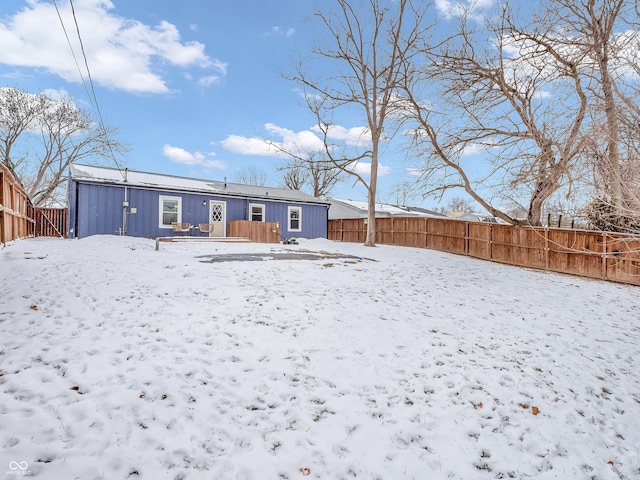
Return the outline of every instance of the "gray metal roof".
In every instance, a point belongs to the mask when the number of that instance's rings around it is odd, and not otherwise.
[[[330,218],[357,218],[367,216],[368,206],[367,201],[356,201],[348,199],[329,198],[333,208],[330,212]],[[380,203],[375,203],[376,216],[385,217],[405,217],[410,216],[433,217],[447,217],[437,212],[417,207],[400,206]],[[353,213],[351,217],[340,217],[351,209]]]
[[[267,200],[317,204],[330,204],[327,200],[317,198],[300,191],[269,187],[239,184],[222,181],[208,180],[136,171],[132,170],[73,164],[70,168],[70,175],[73,180],[80,182],[127,185],[133,187],[190,192],[205,193],[215,195],[256,198]]]

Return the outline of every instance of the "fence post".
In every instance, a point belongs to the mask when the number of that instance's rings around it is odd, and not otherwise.
[[[494,243],[493,242],[493,228],[490,228],[489,233],[489,257],[492,261],[494,257],[493,247]]]
[[[395,227],[396,219],[393,217],[391,217],[391,240],[390,244],[392,245],[396,245],[395,240]]]
[[[362,220],[362,226],[363,227],[361,232],[362,236],[360,242],[363,243],[366,241],[367,235],[368,218]],[[375,237],[374,240],[375,242]]]
[[[549,271],[550,259],[549,237],[549,228],[545,228],[545,246],[544,250],[545,260],[545,270]]]
[[[424,224],[425,234],[424,238],[425,240],[424,244],[424,248],[428,248],[428,244],[429,228],[430,218],[426,218]]]
[[[602,279],[607,280],[608,275],[607,274],[607,240],[606,233],[603,232],[601,235],[602,235],[603,252],[602,258],[603,270],[602,275]]]
[[[469,254],[469,240],[470,232],[469,234],[470,228],[470,222],[465,222],[465,229],[464,248],[464,252],[467,257]]]

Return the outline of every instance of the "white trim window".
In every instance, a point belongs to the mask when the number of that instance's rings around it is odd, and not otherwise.
[[[249,203],[249,220],[256,222],[265,222],[265,205],[263,204]]]
[[[288,206],[288,231],[293,232],[301,232],[302,228],[302,207]]]
[[[159,195],[159,228],[172,228],[172,222],[182,223],[182,198],[178,197]]]

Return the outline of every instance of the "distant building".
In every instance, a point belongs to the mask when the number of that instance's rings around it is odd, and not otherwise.
[[[329,219],[344,219],[367,218],[368,214],[368,205],[366,201],[359,201],[330,198],[329,201],[331,205],[329,211]],[[375,214],[376,218],[402,217],[434,217],[441,218],[445,216],[435,211],[422,208],[391,205],[389,204],[375,203]]]
[[[461,215],[459,215],[452,217],[460,220],[474,222],[497,223],[501,223],[499,219],[489,214],[475,213],[464,213]]]
[[[528,211],[523,208],[519,207],[514,209],[507,212],[507,215],[512,218],[519,221],[526,221],[528,218]]]

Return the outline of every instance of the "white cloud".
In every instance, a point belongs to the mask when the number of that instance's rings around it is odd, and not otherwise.
[[[357,127],[347,128],[337,125],[331,125],[328,130],[327,135],[329,139],[339,141],[351,146],[368,146],[371,144],[371,140],[368,128],[363,126]],[[320,133],[318,125],[311,128],[312,131]]]
[[[277,142],[280,147],[286,151],[315,152],[325,149],[322,141],[312,130],[304,130],[297,132],[269,123],[265,124],[265,129],[271,134],[279,137],[281,141]]]
[[[222,77],[217,75],[211,75],[213,76],[208,76],[202,77],[197,80],[197,85],[203,87],[209,87],[213,85],[222,81]]]
[[[198,68],[216,71],[215,75],[225,75],[227,65],[206,55],[204,44],[197,42],[182,42],[177,28],[165,20],[154,26],[146,25],[136,20],[123,18],[113,13],[113,4],[106,0],[75,0],[74,5],[78,24],[92,78],[95,82],[104,86],[136,93],[165,93],[171,91],[155,65],[171,65],[182,68]],[[44,68],[70,82],[79,82],[81,78],[53,4],[30,0],[25,7],[13,16],[0,23],[0,62],[9,65],[24,67]],[[67,2],[59,2],[59,11],[79,64],[84,65],[82,54],[71,9]]]
[[[207,158],[215,155],[213,154],[204,154],[200,152],[191,153],[181,148],[172,146],[167,144],[163,148],[163,155],[168,158],[173,162],[190,166],[200,166],[202,167],[223,170],[227,168],[223,161],[213,160]]]
[[[271,123],[267,123],[264,128],[272,138],[248,137],[237,135],[230,135],[225,139],[221,143],[224,148],[235,153],[246,155],[252,155],[274,157],[283,157],[287,155],[282,152],[313,152],[323,149],[323,144],[321,139],[310,130],[305,130],[298,132],[275,125]]]
[[[456,16],[462,15],[466,12],[470,13],[473,18],[481,9],[491,7],[495,0],[462,0],[458,1],[444,0],[436,0],[435,3],[436,9],[440,11],[445,17],[450,18]]]
[[[273,35],[290,37],[295,34],[295,29],[290,27],[286,29],[279,26],[274,26],[267,32],[264,34],[267,36]]]
[[[485,145],[484,145],[476,143],[472,143],[465,146],[462,152],[462,156],[471,156],[476,154],[487,150],[489,148]]]
[[[248,137],[237,135],[230,135],[220,143],[226,150],[243,155],[277,157],[282,155],[278,149],[271,145],[264,139],[256,137]]]
[[[273,157],[285,157],[287,152],[299,154],[312,153],[324,150],[324,144],[319,135],[320,129],[316,126],[307,130],[295,131],[270,123],[264,125],[268,138],[254,137],[248,137],[237,135],[230,135],[220,143],[224,148],[235,153],[246,155],[253,155]],[[371,143],[368,134],[368,129],[364,127],[347,128],[335,125],[329,128],[328,139],[350,146],[366,147]]]
[[[364,162],[360,161],[355,164],[351,170],[356,173],[360,175],[365,177],[370,176],[371,170],[371,162]],[[388,175],[391,171],[391,167],[380,164],[378,164],[378,177],[382,177]]]
[[[69,94],[63,89],[44,89],[41,93],[41,94],[54,101],[58,101],[64,98],[70,97],[69,96]]]
[[[425,171],[419,168],[406,168],[405,170],[409,175],[418,177],[422,175],[424,172]]]

